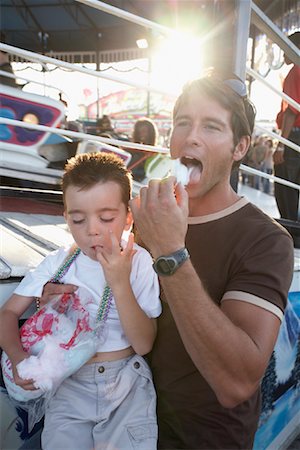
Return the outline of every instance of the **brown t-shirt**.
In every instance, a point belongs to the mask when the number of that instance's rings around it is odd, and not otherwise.
[[[207,291],[215,303],[219,305],[228,298],[252,303],[268,310],[281,318],[286,304],[287,295],[293,272],[293,243],[289,234],[278,224],[244,199],[240,199],[234,206],[212,215],[190,219],[186,242],[194,266]],[[159,449],[251,449],[260,411],[260,393],[256,392],[249,400],[232,409],[225,408],[220,405],[213,391],[195,367],[184,347],[167,303],[163,302],[163,312],[158,321],[158,335],[150,360],[158,396]]]

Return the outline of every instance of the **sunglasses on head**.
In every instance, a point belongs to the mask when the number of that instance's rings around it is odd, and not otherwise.
[[[240,80],[236,79],[229,79],[222,82],[227,85],[229,87],[237,94],[241,97],[243,98],[247,97],[247,89],[245,83]]]

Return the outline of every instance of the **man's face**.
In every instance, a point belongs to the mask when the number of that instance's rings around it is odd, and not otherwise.
[[[226,188],[228,190],[228,186],[232,164],[235,159],[234,152],[233,134],[230,123],[231,117],[230,112],[223,108],[218,102],[203,94],[199,93],[188,98],[186,102],[180,107],[174,120],[174,126],[170,142],[170,149],[172,158],[180,158],[182,163],[192,168],[190,175],[190,181],[186,188],[190,199],[190,208],[193,200],[203,200],[209,196],[209,198],[214,198]]]
[[[120,243],[122,234],[124,229],[130,227],[130,216],[122,199],[120,185],[113,181],[109,181],[104,183],[98,183],[94,186],[85,190],[81,190],[77,187],[72,185],[67,188],[65,194],[65,218],[76,243],[83,252],[93,260],[97,260],[96,255],[96,250],[103,249],[109,252],[111,251],[111,240],[110,233],[112,232]]]

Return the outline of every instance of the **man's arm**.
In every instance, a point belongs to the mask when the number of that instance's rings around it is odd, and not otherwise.
[[[280,325],[280,320],[270,312],[256,306],[247,303],[234,300],[226,300],[222,302],[221,308],[214,303],[205,290],[190,261],[186,261],[173,276],[160,278],[163,290],[185,347],[196,367],[213,389],[220,403],[225,407],[231,408],[249,398],[258,387],[269,360],[277,337]]]
[[[233,407],[249,398],[257,388],[268,364],[278,333],[280,321],[275,315],[256,306],[234,300],[224,300],[221,307],[217,306],[209,296],[192,265],[188,259],[171,277],[160,277],[162,287],[185,347],[195,365],[213,389],[223,407]],[[170,178],[162,183],[152,180],[148,189],[142,188],[140,198],[133,199],[131,206],[135,222],[142,239],[150,250],[154,258],[172,253],[184,246],[187,227],[188,200],[186,191],[179,185],[174,191],[173,180]]]

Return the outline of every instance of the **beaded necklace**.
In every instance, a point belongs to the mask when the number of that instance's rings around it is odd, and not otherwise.
[[[111,305],[113,296],[110,288],[107,284],[104,289],[98,309],[97,314],[97,321],[105,323],[108,317],[108,315]],[[69,268],[79,255],[81,251],[77,246],[71,253],[61,265],[53,277],[48,282],[59,284],[64,275],[68,272]]]

